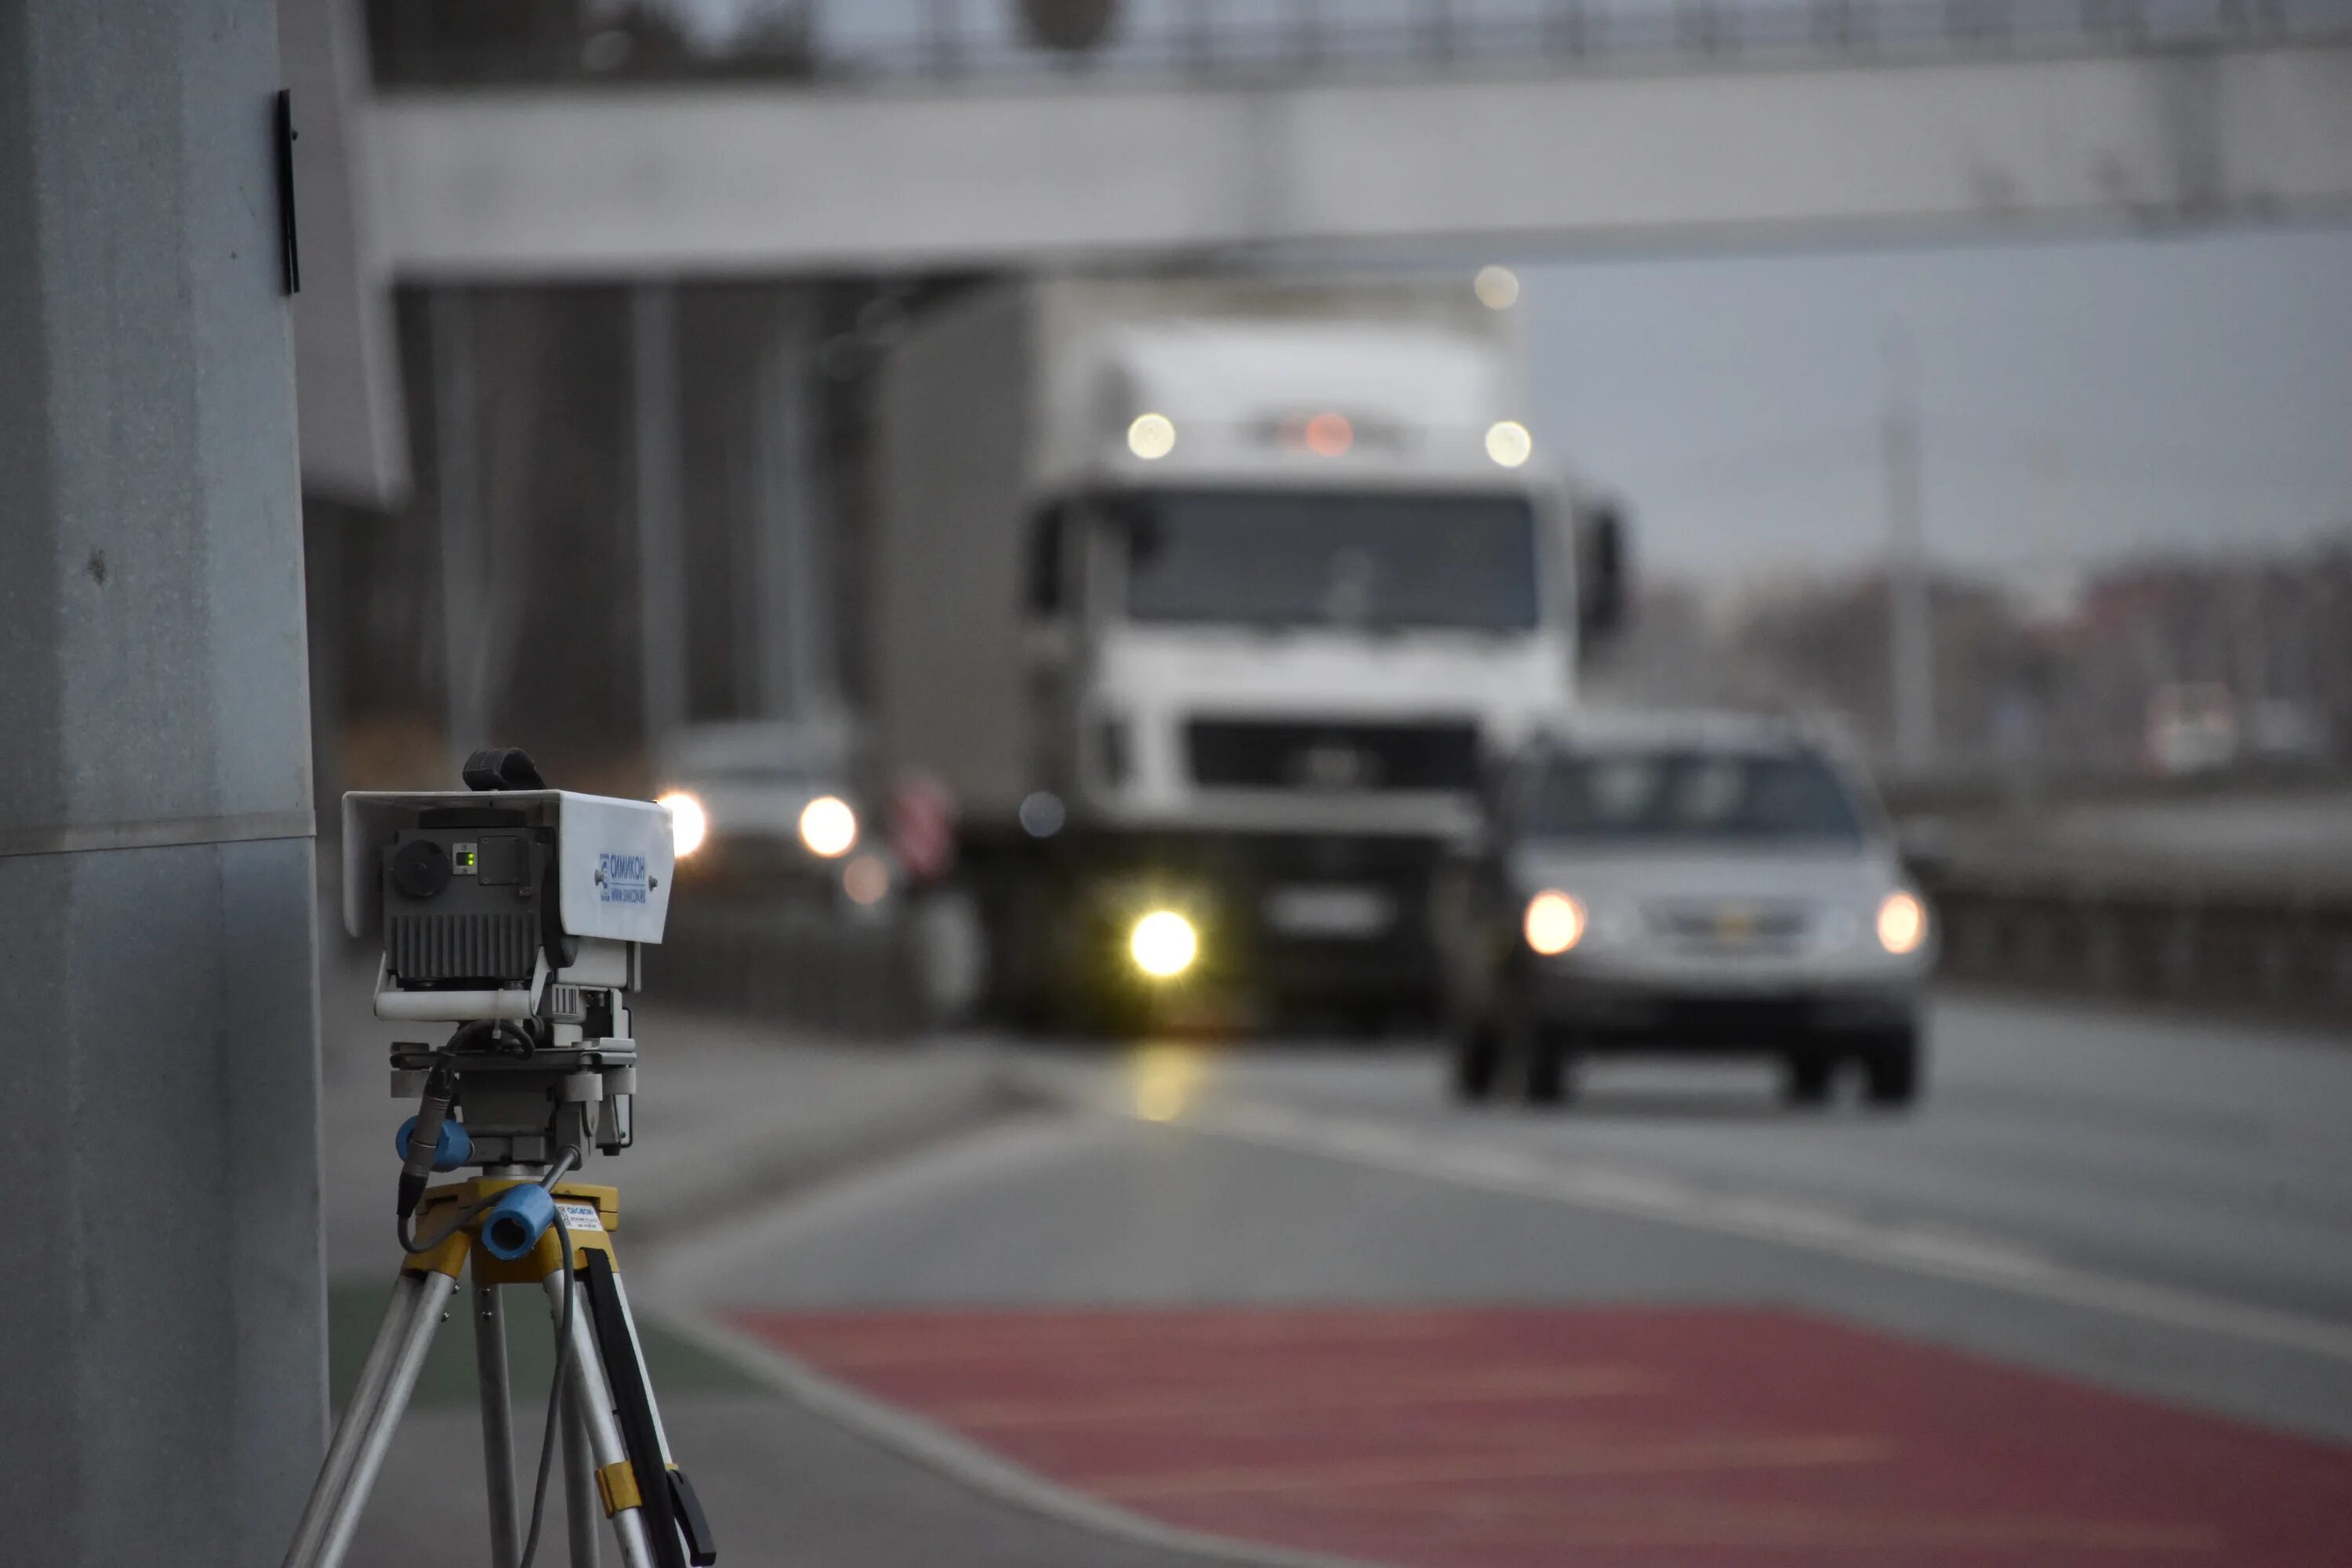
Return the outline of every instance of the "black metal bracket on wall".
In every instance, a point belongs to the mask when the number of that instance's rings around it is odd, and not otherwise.
[[[280,89],[275,93],[274,110],[275,166],[280,235],[281,285],[283,293],[289,296],[299,293],[300,284],[294,170],[294,145],[297,136],[292,119],[289,89]]]

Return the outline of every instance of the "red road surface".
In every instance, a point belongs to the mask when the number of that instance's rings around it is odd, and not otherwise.
[[[2352,1563],[2352,1449],[2285,1436],[1784,1312],[1708,1310],[1251,1310],[742,1314],[742,1324],[829,1375],[919,1413],[1061,1483],[1181,1527],[1419,1568],[1734,1568],[1804,1563],[1942,1568],[1980,1564],[2310,1568]]]

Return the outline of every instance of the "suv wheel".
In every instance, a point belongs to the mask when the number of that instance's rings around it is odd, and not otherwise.
[[[1916,1100],[1919,1089],[1921,1049],[1916,1028],[1907,1027],[1891,1031],[1872,1040],[1862,1053],[1868,1100],[1874,1105],[1891,1108],[1908,1106]]]

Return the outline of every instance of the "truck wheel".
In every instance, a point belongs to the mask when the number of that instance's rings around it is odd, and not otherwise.
[[[1452,1083],[1454,1098],[1466,1103],[1485,1102],[1492,1096],[1499,1067],[1499,1042],[1493,1029],[1465,1024],[1456,1028],[1452,1049]]]
[[[1892,1031],[1874,1039],[1863,1054],[1868,1100],[1874,1106],[1895,1108],[1907,1106],[1915,1102],[1919,1089],[1921,1048],[1916,1027]]]
[[[1805,1046],[1791,1052],[1786,1060],[1782,1088],[1783,1101],[1794,1106],[1819,1107],[1829,1101],[1837,1059],[1834,1054],[1817,1046]]]

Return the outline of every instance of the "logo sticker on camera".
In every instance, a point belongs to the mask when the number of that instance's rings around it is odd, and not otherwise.
[[[647,899],[647,876],[646,857],[604,853],[600,855],[596,879],[599,899],[603,903],[644,905]]]

